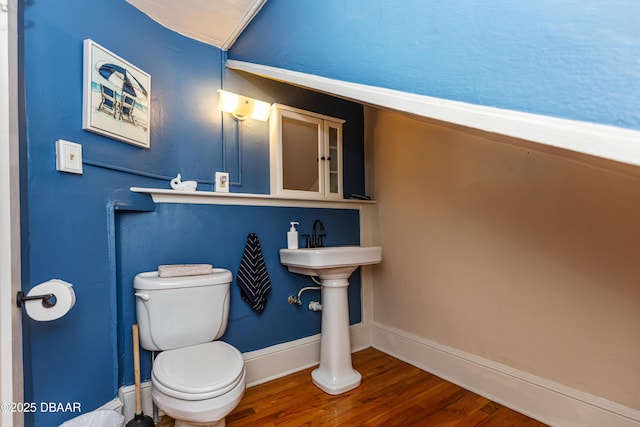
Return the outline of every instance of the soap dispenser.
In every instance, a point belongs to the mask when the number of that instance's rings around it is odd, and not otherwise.
[[[289,223],[291,225],[290,229],[287,233],[287,248],[290,249],[298,249],[299,245],[298,232],[296,228],[295,229],[296,225],[299,225],[299,222],[294,221]]]

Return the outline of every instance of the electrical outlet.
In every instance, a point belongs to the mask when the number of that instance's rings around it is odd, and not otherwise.
[[[229,173],[225,172],[215,172],[215,191],[218,192],[229,192]]]
[[[83,174],[82,157],[82,145],[77,143],[71,142],[60,139],[56,141],[56,170],[76,174]]]

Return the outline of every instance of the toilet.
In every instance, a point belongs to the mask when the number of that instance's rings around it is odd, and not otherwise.
[[[225,427],[225,418],[238,404],[243,396],[245,388],[245,371],[243,357],[237,349],[226,343],[218,340],[226,330],[229,310],[230,284],[233,276],[229,270],[214,268],[212,274],[176,277],[159,277],[157,271],[141,273],[134,278],[137,322],[139,326],[141,347],[151,351],[161,351],[154,360],[152,371],[152,397],[158,408],[176,420],[175,427],[206,426]]]

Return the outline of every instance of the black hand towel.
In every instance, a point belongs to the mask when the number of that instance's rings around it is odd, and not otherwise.
[[[243,254],[237,275],[237,282],[241,290],[241,296],[258,314],[264,310],[266,303],[266,295],[271,289],[271,285],[264,260],[258,236],[254,233],[250,233],[247,237],[247,242]]]

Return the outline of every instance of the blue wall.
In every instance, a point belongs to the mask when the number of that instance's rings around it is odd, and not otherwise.
[[[133,279],[137,273],[154,270],[161,264],[204,263],[231,270],[235,278],[248,234],[254,232],[258,235],[272,286],[265,310],[258,315],[242,299],[235,279],[231,288],[231,303],[228,329],[222,339],[244,352],[320,333],[320,313],[307,310],[308,301],[320,299],[319,290],[303,293],[303,307],[289,305],[286,298],[306,286],[316,286],[308,277],[291,273],[279,262],[279,249],[286,246],[286,233],[290,220],[300,221],[300,234],[310,233],[314,219],[321,218],[327,231],[326,245],[344,245],[359,244],[359,215],[357,210],[335,210],[304,208],[283,208],[169,204],[157,206],[154,212],[133,213],[124,211],[118,215],[118,277],[120,337],[126,340],[120,344],[121,372],[121,383],[130,385],[133,381],[130,335],[130,326],[135,320],[135,300],[132,287]],[[350,277],[349,298],[351,324],[361,320],[360,294],[360,271]],[[150,356],[143,356],[143,376],[150,377]]]
[[[21,118],[26,144],[25,202],[22,207],[24,291],[53,277],[73,283],[77,298],[76,305],[63,319],[40,324],[24,317],[25,400],[36,402],[80,402],[85,413],[115,398],[119,386],[132,383],[130,326],[134,319],[130,282],[135,273],[156,268],[159,263],[207,262],[236,271],[248,229],[258,232],[266,248],[274,286],[266,311],[259,316],[246,309],[233,286],[231,320],[226,337],[244,352],[319,332],[317,314],[286,305],[286,295],[298,288],[305,278],[284,271],[275,258],[275,248],[283,246],[288,221],[298,219],[307,223],[315,217],[326,219],[331,239],[344,232],[345,243],[357,243],[358,220],[356,211],[273,208],[153,205],[148,196],[131,194],[129,186],[169,188],[168,180],[180,171],[185,179],[199,179],[201,189],[210,189],[213,172],[227,169],[232,175],[232,191],[269,193],[268,125],[248,120],[241,125],[216,110],[218,89],[222,87],[248,95],[262,93],[271,101],[294,101],[298,107],[345,117],[351,138],[345,142],[346,178],[350,192],[364,192],[362,145],[363,112],[360,105],[247,76],[222,73],[225,56],[219,49],[186,38],[164,28],[122,0],[58,0],[21,3],[24,10],[22,78],[25,108]],[[88,37],[152,75],[151,150],[146,150],[82,130],[82,41]],[[55,171],[55,140],[61,138],[83,144],[84,175],[71,175]],[[26,415],[26,426],[53,426],[78,414],[41,412]],[[351,313],[353,322],[360,320],[360,301],[357,282],[353,288]],[[145,356],[144,376],[148,377],[149,367]],[[283,328],[287,320],[297,328]],[[169,232],[164,241],[159,231]]]
[[[269,0],[229,51],[230,58],[279,67],[346,81],[361,83],[457,101],[630,128],[640,129],[640,28],[640,2],[633,0],[547,0],[528,2],[493,0],[484,1],[462,0],[451,2],[436,0],[410,0],[399,2],[384,0],[327,0],[320,2],[289,0]]]

